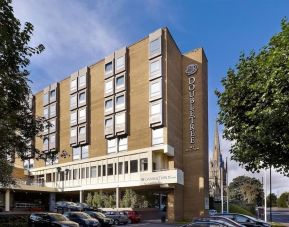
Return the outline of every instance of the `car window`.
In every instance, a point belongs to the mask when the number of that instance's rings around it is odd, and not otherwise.
[[[238,222],[250,222],[250,219],[244,216],[241,216],[237,215],[236,217],[235,215],[235,220]]]

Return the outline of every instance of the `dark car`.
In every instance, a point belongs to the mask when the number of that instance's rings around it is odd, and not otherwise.
[[[93,211],[94,209],[92,207],[85,203],[76,203],[77,208],[78,206],[79,211]]]
[[[197,220],[192,223],[181,226],[184,227],[232,227],[234,226],[229,223],[219,220]]]
[[[217,216],[221,216],[226,217],[239,223],[245,226],[250,227],[270,227],[272,226],[268,223],[260,219],[257,219],[253,217],[246,215],[234,213],[226,213],[222,214],[217,214]]]
[[[204,218],[200,218],[193,220],[196,222],[200,222],[215,221],[215,220],[224,222],[229,224],[235,227],[245,227],[245,226],[226,217],[220,216],[210,216],[212,217]]]
[[[87,214],[83,212],[65,212],[64,215],[65,216],[70,220],[76,222],[82,227],[99,227],[100,225],[99,221],[98,220],[91,217]]]
[[[127,211],[125,212],[128,217],[128,219],[129,219],[131,223],[139,223],[141,219],[141,217],[137,211]]]
[[[103,213],[94,211],[85,211],[85,213],[89,214],[91,217],[97,219],[99,222],[101,227],[109,227],[113,225],[114,224],[114,220],[105,216]]]
[[[104,214],[108,217],[113,219],[114,220],[114,224],[116,225],[123,224],[127,224],[129,221],[128,217],[125,213],[120,211],[121,212],[117,211],[109,211],[105,212],[106,213]]]
[[[57,203],[56,201],[55,208],[58,211],[56,212],[60,212],[63,213],[67,211],[79,211],[79,207],[75,204],[77,203],[66,201],[58,201]]]
[[[52,226],[57,227],[64,227],[62,226],[71,227],[79,227],[79,224],[75,222],[71,221],[67,218],[61,214],[55,213],[32,213],[29,217],[28,222],[28,226],[33,227],[48,227]]]

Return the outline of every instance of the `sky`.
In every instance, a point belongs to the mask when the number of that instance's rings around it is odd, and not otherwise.
[[[289,0],[283,0],[155,0],[51,0],[13,0],[15,15],[23,23],[29,20],[34,26],[34,33],[31,41],[31,45],[43,44],[46,48],[44,52],[39,55],[32,57],[29,69],[31,74],[30,78],[33,82],[31,86],[34,93],[54,82],[60,81],[79,69],[92,64],[110,54],[115,50],[135,42],[161,27],[168,27],[181,51],[185,52],[200,47],[204,47],[209,63],[209,80],[208,84],[209,112],[209,144],[210,152],[212,152],[214,127],[218,112],[217,100],[214,91],[223,89],[220,82],[225,75],[228,69],[233,68],[238,61],[241,52],[248,53],[252,50],[257,51],[269,42],[270,37],[279,32],[281,19],[285,17],[289,18]],[[289,191],[289,179],[273,172],[272,191],[278,194],[284,191]],[[234,162],[230,161],[229,166],[229,181],[239,175],[248,174]],[[225,157],[229,156],[230,142],[221,138],[221,148]],[[223,130],[220,126],[220,136]],[[261,179],[261,174],[255,176]]]

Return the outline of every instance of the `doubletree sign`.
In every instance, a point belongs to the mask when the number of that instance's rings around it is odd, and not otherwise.
[[[198,65],[196,64],[192,64],[188,65],[185,71],[188,77],[188,82],[189,102],[189,129],[190,147],[185,151],[195,151],[200,149],[197,147],[196,146],[196,130],[195,123],[196,119],[195,108],[195,92],[196,94],[195,86],[195,82],[196,80],[195,75],[198,69]]]

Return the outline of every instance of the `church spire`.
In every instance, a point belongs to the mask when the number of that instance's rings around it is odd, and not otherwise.
[[[213,160],[217,162],[218,166],[220,162],[220,143],[219,139],[218,124],[216,120],[215,130],[214,137],[214,144],[213,148],[214,146],[213,156]]]

